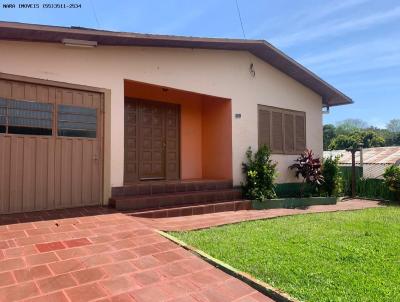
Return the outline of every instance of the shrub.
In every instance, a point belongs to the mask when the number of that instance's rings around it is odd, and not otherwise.
[[[398,200],[400,200],[400,167],[398,166],[392,165],[386,169],[383,175],[385,182],[385,183],[389,190],[395,193],[397,201]]]
[[[294,161],[297,162],[288,168],[295,171],[296,178],[300,178],[300,175],[303,179],[303,185],[301,186],[300,197],[303,197],[304,187],[305,189],[305,183],[309,184],[315,189],[322,185],[324,180],[321,169],[321,163],[320,159],[313,154],[312,150],[306,150]]]
[[[340,156],[333,157],[326,158],[323,162],[322,174],[324,181],[322,185],[322,191],[329,196],[339,196],[343,193],[344,187],[344,182],[339,164]]]
[[[270,150],[266,146],[262,146],[258,151],[253,154],[253,150],[249,147],[246,153],[246,162],[242,164],[242,168],[246,181],[242,186],[244,196],[249,199],[254,200],[262,201],[265,199],[271,199],[276,197],[274,182],[277,176],[276,165],[270,158]]]

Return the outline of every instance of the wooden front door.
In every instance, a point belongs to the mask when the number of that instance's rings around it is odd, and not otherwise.
[[[126,99],[125,104],[125,161],[124,182],[129,183],[144,180],[168,180],[179,179],[179,120],[180,110],[179,105],[143,100]]]

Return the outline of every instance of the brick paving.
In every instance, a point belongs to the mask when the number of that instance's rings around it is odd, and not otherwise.
[[[249,210],[242,211],[213,213],[209,214],[180,217],[162,218],[152,219],[154,218],[136,218],[137,220],[150,227],[155,229],[167,231],[186,231],[206,228],[245,221],[273,218],[277,217],[311,213],[329,212],[355,210],[378,207],[382,206],[376,201],[357,199],[352,199],[347,201],[339,202],[334,205],[319,205],[302,208],[290,209]]]
[[[224,301],[251,302],[272,301],[244,283],[224,273],[156,233],[154,229],[144,224],[142,220],[107,209],[94,207],[9,215],[0,215],[0,302],[25,301],[34,302],[43,301],[71,302],[80,301],[118,301],[155,302],[159,301],[180,302],[213,302]]]

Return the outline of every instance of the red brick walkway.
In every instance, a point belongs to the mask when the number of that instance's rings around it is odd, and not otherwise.
[[[172,243],[143,224],[141,220],[101,208],[83,208],[79,209],[0,216],[0,302],[22,301],[70,301],[118,301],[155,302],[159,301],[190,302],[232,301],[249,302],[272,301],[240,281],[222,272],[180,247]]]
[[[253,210],[230,212],[226,212],[189,216],[153,219],[147,218],[137,218],[139,221],[148,226],[155,229],[169,231],[176,231],[193,230],[228,224],[244,221],[262,219],[301,214],[339,211],[354,210],[377,207],[381,206],[375,201],[353,199],[337,203],[338,204],[334,205],[311,206],[303,209],[281,209],[259,210]]]

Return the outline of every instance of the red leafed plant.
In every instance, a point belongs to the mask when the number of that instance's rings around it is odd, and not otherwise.
[[[323,184],[324,180],[321,169],[322,165],[320,158],[316,157],[315,156],[312,151],[307,149],[296,159],[294,164],[289,167],[291,170],[295,170],[295,174],[297,178],[300,178],[300,175],[303,179],[303,184],[301,188],[300,196],[303,197],[304,188],[305,182],[315,188],[316,188]]]

